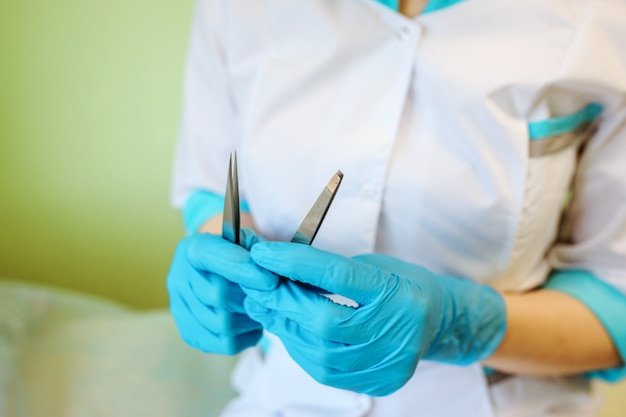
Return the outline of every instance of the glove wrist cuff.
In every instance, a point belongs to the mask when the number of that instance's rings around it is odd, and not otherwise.
[[[503,297],[493,288],[466,280],[453,278],[447,278],[456,281],[446,286],[449,291],[443,306],[441,331],[423,358],[458,365],[467,365],[481,361],[492,355],[501,343],[506,330],[506,307]]]

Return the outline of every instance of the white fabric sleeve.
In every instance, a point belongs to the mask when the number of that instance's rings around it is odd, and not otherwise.
[[[220,26],[225,22],[220,0],[197,0],[194,11],[184,79],[182,119],[175,156],[171,199],[174,206],[181,207],[192,193],[199,190],[205,190],[223,195],[228,167],[228,156],[234,149],[236,132],[235,125],[236,113],[227,75],[222,37],[223,30]]]
[[[584,303],[596,316],[608,332],[624,363],[626,363],[626,254],[626,94],[620,104],[610,113],[604,115],[600,130],[584,150],[575,179],[571,206],[566,212],[566,222],[569,228],[569,239],[556,245],[549,254],[550,265],[556,270],[543,287],[567,293]],[[587,375],[610,381],[617,381],[626,378],[626,368],[623,364],[613,369],[595,371]]]
[[[553,269],[585,269],[626,295],[626,103],[622,103],[621,107],[612,113],[604,115],[601,129],[588,145],[581,159],[575,181],[571,205],[567,212],[567,221],[570,237],[568,241],[556,244],[549,255],[549,260]]]
[[[599,130],[589,141],[583,151],[574,180],[572,200],[565,219],[570,235],[568,241],[557,243],[548,255],[548,259],[553,269],[584,269],[626,295],[626,43],[626,4],[620,0],[612,0],[604,2],[589,2],[586,11],[586,19],[571,51],[564,61],[562,70],[570,87],[585,92],[594,101],[600,102],[604,109],[600,117]]]
[[[589,377],[602,379],[606,381],[613,382],[626,378],[626,326],[624,326],[626,315],[626,296],[611,286],[606,284],[589,272],[584,270],[559,270],[553,272],[543,287],[568,294],[586,305],[604,327],[611,338],[615,347],[622,359],[621,365],[608,369],[594,370],[585,374]]]
[[[622,102],[612,114],[605,115],[601,129],[584,151],[575,180],[571,205],[567,213],[566,221],[570,230],[569,240],[556,245],[549,255],[551,266],[558,271],[548,280],[545,287],[569,294],[582,302],[595,314],[609,334],[624,363],[626,363],[626,282],[626,103]],[[626,367],[622,365],[613,369],[596,371],[588,375],[610,381],[617,381],[626,377]]]

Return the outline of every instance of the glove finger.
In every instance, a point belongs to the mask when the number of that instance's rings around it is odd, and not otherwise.
[[[251,260],[249,251],[243,247],[234,244],[218,236],[207,234],[195,234],[183,240],[182,247],[191,266],[198,270],[210,272],[221,276],[235,283],[260,290],[270,290],[278,286],[278,277],[270,272],[261,268]]]
[[[298,349],[295,345],[285,344],[286,349],[290,356],[314,379],[322,384],[373,396],[385,396],[391,394],[401,388],[409,379],[411,375],[400,374],[386,364],[381,367],[377,366],[363,369],[356,371],[348,372],[338,369],[333,366],[327,366],[321,365],[306,351]]]
[[[187,314],[182,315],[173,313],[180,336],[189,346],[207,353],[230,355],[236,355],[244,349],[255,345],[262,336],[262,329],[255,329],[235,336],[227,337],[222,335],[218,335],[208,330],[191,315]]]
[[[382,254],[371,253],[369,254],[365,254],[354,256],[352,259],[365,264],[379,267],[384,270],[389,271],[401,276],[414,277],[421,275],[431,276],[432,272],[421,266],[407,262],[397,258],[393,258]]]
[[[178,256],[174,260],[172,268],[167,278],[167,288],[169,294],[175,294],[181,292],[185,293],[185,297],[195,297],[204,305],[226,310],[231,312],[244,313],[243,304],[243,299],[245,295],[238,284],[233,283],[215,274],[212,274],[205,271],[198,271]]]
[[[261,329],[261,326],[246,314],[232,313],[226,310],[211,307],[204,304],[198,299],[190,288],[178,293],[175,299],[178,306],[206,330],[218,336],[230,337],[245,333],[254,330]],[[191,321],[188,317],[185,321]]]
[[[260,242],[253,247],[250,253],[253,260],[262,267],[278,275],[283,276],[321,288],[331,293],[339,294],[362,304],[366,304],[370,302],[386,289],[389,274],[377,267],[353,260],[340,255],[328,252],[306,245],[282,242]]]
[[[264,329],[272,333],[281,338],[290,336],[303,341],[311,346],[317,346],[332,343],[321,339],[300,326],[299,324],[286,318],[275,311],[266,308],[250,298],[246,298],[245,306],[251,317],[262,325]]]
[[[261,322],[266,330],[279,337],[285,345],[291,345],[306,353],[307,357],[319,364],[329,364],[339,370],[346,372],[351,372],[370,368],[397,350],[397,346],[382,347],[378,346],[373,351],[367,343],[350,345],[320,338],[301,325],[271,310],[265,308],[251,299],[247,299],[246,305],[250,310],[255,320]]]
[[[193,292],[202,304],[216,308],[223,309],[232,313],[238,313],[245,314],[245,310],[243,306],[243,302],[245,294],[239,285],[234,283],[214,274],[198,274],[190,279],[189,283]]]
[[[335,303],[323,295],[302,287],[294,282],[284,279],[274,291],[259,291],[243,288],[248,296],[245,307],[248,314],[252,313],[251,309],[257,308],[254,312],[259,312],[257,305],[261,305],[263,309],[270,310],[275,314],[295,322],[304,329],[322,339],[341,343],[354,344],[363,343],[371,338],[370,323],[370,314],[373,309],[369,306],[362,306],[357,309]],[[252,304],[253,299],[257,304]]]
[[[249,251],[255,244],[266,240],[256,233],[253,229],[249,228],[241,228],[240,235],[241,239],[240,240],[240,245]]]
[[[231,352],[238,353],[245,349],[255,346],[259,341],[263,334],[263,329],[256,329],[245,333],[241,334],[234,338],[229,339],[225,341],[224,349]]]
[[[214,332],[202,325],[190,311],[184,299],[177,294],[174,294],[170,296],[170,309],[180,335],[185,342],[192,347],[208,353],[217,353],[216,348],[219,342],[220,336]]]

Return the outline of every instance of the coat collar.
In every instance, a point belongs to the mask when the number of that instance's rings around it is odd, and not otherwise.
[[[464,0],[430,0],[425,8],[422,13],[423,14],[434,12],[448,7],[460,2]],[[380,3],[397,11],[399,7],[400,0],[375,0]]]

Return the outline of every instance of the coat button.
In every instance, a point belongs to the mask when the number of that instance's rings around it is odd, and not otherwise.
[[[368,200],[376,200],[379,198],[380,194],[380,187],[374,184],[364,184],[361,188],[360,192],[362,197]]]
[[[396,35],[397,39],[401,41],[406,39],[410,36],[411,32],[410,28],[407,26],[402,26],[396,33]]]

